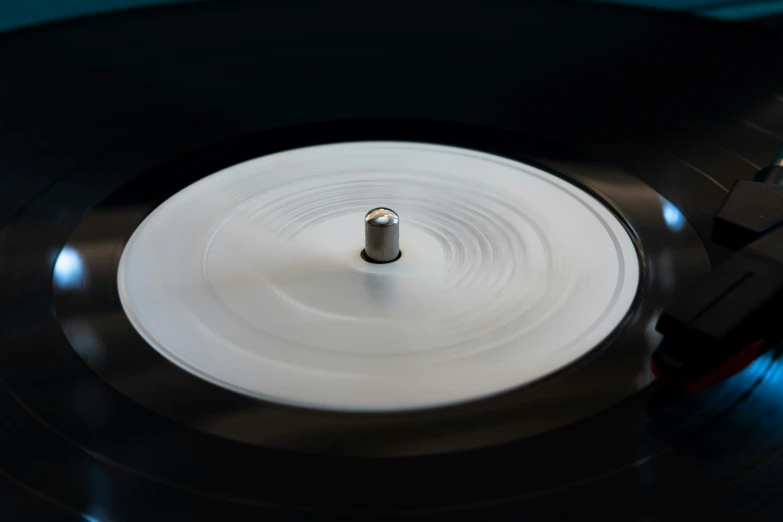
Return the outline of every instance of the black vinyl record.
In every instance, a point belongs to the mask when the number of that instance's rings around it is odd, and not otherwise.
[[[233,1],[138,10],[47,25],[0,35],[0,472],[0,508],[9,520],[342,520],[346,519],[475,520],[768,520],[783,514],[780,480],[783,439],[779,353],[773,349],[733,378],[691,396],[650,381],[649,356],[655,346],[654,319],[676,294],[728,255],[710,240],[711,220],[735,179],[751,177],[773,158],[783,142],[783,72],[776,62],[783,51],[783,37],[769,29],[621,7],[562,2],[249,2]],[[640,284],[633,307],[617,330],[589,355],[533,385],[465,404],[423,411],[362,414],[314,410],[249,399],[201,380],[164,359],[135,332],[120,307],[116,284],[118,261],[129,236],[150,212],[179,189],[225,167],[253,157],[307,145],[360,140],[409,140],[471,148],[534,164],[592,193],[619,218],[633,239],[640,259]],[[66,286],[55,279],[55,261],[65,247],[80,253],[86,276]]]

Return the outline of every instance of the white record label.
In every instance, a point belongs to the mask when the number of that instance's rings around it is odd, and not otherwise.
[[[140,335],[156,350],[183,369],[220,386],[253,397],[305,407],[357,411],[387,411],[440,406],[490,396],[540,379],[585,355],[616,328],[630,308],[639,282],[638,258],[631,239],[618,219],[591,195],[547,172],[509,159],[461,148],[404,142],[350,142],[295,149],[254,159],[228,168],[192,184],[163,203],[140,224],[123,251],[118,274],[119,294],[127,316]],[[382,205],[398,212],[401,259],[387,264],[371,264],[362,259],[365,212]]]

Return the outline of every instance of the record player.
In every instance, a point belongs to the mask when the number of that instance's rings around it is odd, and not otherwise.
[[[188,4],[112,13],[0,33],[0,408],[0,507],[10,520],[521,520],[773,520],[783,512],[779,480],[783,448],[779,308],[783,278],[783,160],[783,71],[774,66],[783,50],[783,35],[767,24],[733,24],[680,13],[577,2],[227,2]]]

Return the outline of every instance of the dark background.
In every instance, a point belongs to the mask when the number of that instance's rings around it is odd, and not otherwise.
[[[110,11],[164,4],[182,3],[190,1],[208,1],[206,0],[1,0],[0,5],[0,31],[52,21]],[[688,11],[698,15],[714,18],[734,20],[752,19],[768,16],[783,15],[783,0],[759,1],[755,0],[604,0],[604,3],[613,3],[642,6],[659,9]]]

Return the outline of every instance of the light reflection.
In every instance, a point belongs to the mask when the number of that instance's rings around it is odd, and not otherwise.
[[[67,289],[78,287],[82,285],[85,275],[85,269],[83,260],[77,251],[71,247],[67,246],[60,251],[54,265],[54,280],[57,285],[62,288]]]
[[[783,364],[777,351],[773,349],[762,354],[745,369],[741,372],[732,378],[741,389],[749,388],[759,379],[764,377],[755,390],[755,393],[767,400],[776,403],[783,403]]]
[[[91,516],[90,515],[82,514],[81,516],[85,522],[100,522],[98,519]]]
[[[686,221],[684,216],[677,207],[670,202],[662,199],[662,208],[663,218],[670,230],[677,232],[681,231],[684,228]]]
[[[732,377],[735,401],[728,419],[734,430],[740,429],[751,437],[753,450],[760,453],[779,449],[783,440],[783,391],[783,364],[779,347],[760,355],[747,369]],[[731,439],[731,444],[736,446],[736,439]]]

